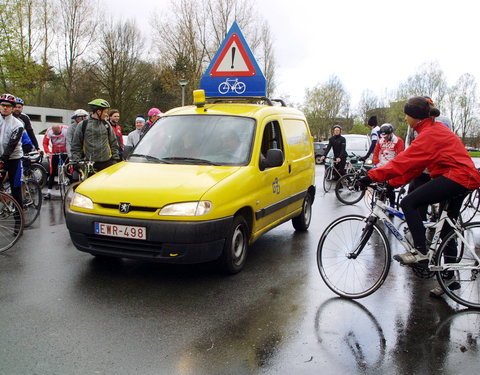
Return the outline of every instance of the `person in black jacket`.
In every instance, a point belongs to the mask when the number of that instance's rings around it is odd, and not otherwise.
[[[23,112],[24,101],[20,98],[16,96],[16,104],[13,111],[13,116],[20,120],[24,125],[24,128],[35,148],[39,153],[41,151],[40,150],[37,139],[33,130],[29,116],[24,113]]]
[[[347,157],[346,146],[346,140],[341,134],[342,129],[340,125],[334,125],[332,129],[333,129],[333,136],[329,139],[329,143],[327,147],[324,152],[322,159],[323,160],[331,149],[333,149],[334,158],[336,163],[337,163],[336,168],[340,174],[337,179],[341,176],[345,174],[345,166]]]

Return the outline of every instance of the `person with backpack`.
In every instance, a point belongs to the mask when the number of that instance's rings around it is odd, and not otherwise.
[[[111,126],[106,120],[111,105],[104,99],[96,99],[88,103],[92,113],[90,116],[81,123],[77,125],[71,146],[72,162],[87,160],[94,162],[94,169],[98,171],[102,170],[114,164],[120,160],[119,145],[115,134]]]

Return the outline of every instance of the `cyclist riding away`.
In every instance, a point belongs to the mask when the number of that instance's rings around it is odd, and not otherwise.
[[[105,120],[107,116],[110,105],[106,100],[100,99],[96,99],[88,103],[92,113],[90,117],[77,125],[71,147],[72,161],[89,160],[94,162],[94,168],[97,172],[114,164],[120,160],[119,148],[116,136],[109,123]]]
[[[5,93],[0,96],[0,164],[8,173],[10,186],[12,195],[22,208],[23,206],[21,182],[22,174],[22,166],[21,159],[23,155],[21,140],[23,131],[23,123],[12,115],[16,102],[15,98],[12,94]]]
[[[460,139],[443,124],[434,120],[441,114],[425,97],[413,97],[408,100],[404,108],[405,117],[408,125],[419,134],[408,148],[382,167],[370,170],[367,176],[360,179],[361,185],[366,186],[373,182],[381,182],[388,181],[393,186],[401,186],[421,174],[427,167],[432,179],[411,192],[402,200],[401,205],[414,242],[415,251],[394,256],[394,259],[404,264],[420,263],[422,265],[428,262],[425,230],[422,223],[422,219],[417,209],[422,205],[437,203],[449,200],[448,215],[454,220],[458,217],[462,202],[468,191],[480,187],[480,175],[473,162]],[[452,258],[456,258],[456,248],[454,245],[447,255]],[[441,232],[442,238],[451,229],[446,225]]]
[[[385,165],[394,158],[401,152],[404,150],[404,144],[403,139],[395,135],[393,127],[391,124],[385,123],[380,128],[380,133],[381,137],[377,143],[374,150],[373,159],[373,164],[379,167]],[[387,185],[387,196],[389,200],[391,208],[395,206],[395,193],[394,189],[391,185]]]
[[[43,147],[46,153],[50,155],[50,167],[47,194],[44,195],[44,199],[51,200],[51,192],[54,183],[54,179],[58,174],[58,168],[60,157],[66,163],[68,158],[66,146],[67,144],[67,133],[68,129],[67,125],[55,124],[53,126],[47,129],[43,141]],[[51,142],[52,147],[51,152],[49,146]]]
[[[322,162],[330,150],[333,149],[334,158],[337,165],[337,169],[341,176],[336,176],[336,180],[337,179],[345,174],[345,166],[347,157],[346,146],[346,139],[341,134],[342,129],[340,125],[334,125],[332,129],[333,131],[333,135],[330,139],[327,147],[324,152],[324,154],[321,158]]]

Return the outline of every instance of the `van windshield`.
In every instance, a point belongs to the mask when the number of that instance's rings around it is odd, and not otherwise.
[[[155,124],[141,140],[132,153],[128,160],[133,161],[182,164],[213,165],[247,165],[250,159],[255,126],[255,120],[250,118],[233,116],[211,115],[187,115],[179,116],[164,117]]]

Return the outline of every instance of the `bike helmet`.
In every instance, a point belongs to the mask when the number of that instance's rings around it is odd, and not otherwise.
[[[16,100],[16,104],[21,104],[23,106],[25,104],[23,99],[22,99],[18,97],[16,97],[15,102]]]
[[[0,103],[1,103],[5,102],[10,104],[13,106],[17,105],[16,104],[16,100],[15,96],[12,95],[7,93],[5,93],[0,96]]]
[[[342,130],[342,127],[341,126],[337,124],[337,125],[332,126],[332,130],[336,129],[334,128],[340,128],[338,129]]]
[[[106,109],[111,107],[107,100],[101,99],[96,99],[88,103],[89,106],[92,110],[93,111]]]
[[[380,128],[380,134],[385,135],[394,133],[393,132],[393,126],[391,124],[385,123]]]
[[[88,116],[88,112],[82,109],[77,109],[71,117],[71,119],[74,119],[78,117],[84,117]]]

